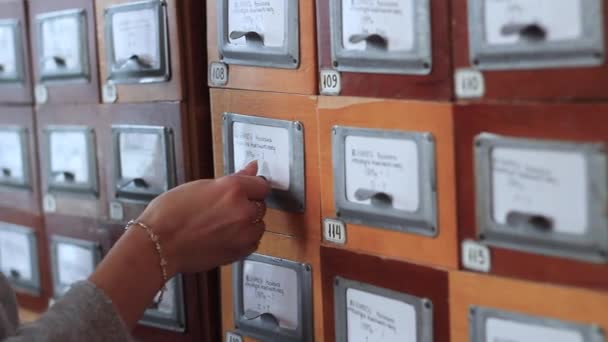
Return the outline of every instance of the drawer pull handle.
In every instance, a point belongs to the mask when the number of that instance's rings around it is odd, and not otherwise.
[[[239,39],[243,37],[245,37],[247,44],[264,46],[264,39],[263,35],[257,32],[253,31],[232,31],[230,34],[230,38],[234,40]]]
[[[387,51],[388,47],[388,40],[383,36],[379,34],[373,33],[375,34],[363,34],[354,34],[349,37],[349,41],[354,44],[356,44],[365,41],[367,44],[367,49],[371,49]]]
[[[371,204],[376,207],[381,208],[393,208],[393,197],[385,192],[381,192],[374,190],[360,188],[360,189],[356,190],[355,194],[355,198],[360,201],[371,200]]]
[[[510,211],[507,215],[507,222],[510,226],[519,227],[545,232],[551,231],[554,227],[554,222],[552,218],[541,215],[535,214],[526,213],[517,211]]]
[[[501,34],[505,36],[515,35],[519,35],[521,39],[526,41],[533,42],[540,42],[545,40],[547,36],[547,30],[541,25],[537,23],[522,24],[514,23],[508,23],[501,28]]]

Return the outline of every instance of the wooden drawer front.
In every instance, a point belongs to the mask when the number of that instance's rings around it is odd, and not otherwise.
[[[487,341],[478,337],[480,334],[497,338],[516,338],[521,341],[554,340],[568,337],[581,341],[603,341],[608,324],[605,314],[605,308],[608,298],[605,293],[595,292],[567,287],[549,286],[542,284],[494,277],[464,272],[455,271],[450,273],[450,317],[452,341]]]
[[[294,1],[288,0],[284,2],[286,9],[291,10],[291,15],[298,18],[297,27],[285,28],[285,32],[291,31],[298,38],[298,42],[286,39],[292,46],[282,51],[280,47],[270,48],[277,51],[265,55],[260,53],[269,50],[263,46],[258,52],[244,51],[250,55],[240,57],[241,61],[227,65],[228,70],[227,77],[217,75],[220,81],[210,77],[208,86],[240,89],[272,91],[303,94],[317,94],[317,63],[315,34],[316,30],[314,1]],[[230,59],[224,59],[220,52],[219,35],[218,30],[222,24],[221,29],[227,36],[231,33],[224,15],[220,16],[222,6],[227,5],[232,0],[216,0],[207,2],[207,25],[207,55],[211,75],[215,65],[224,62],[233,63]],[[280,61],[263,66],[262,65],[280,55],[284,56]],[[282,2],[272,1],[274,6]],[[297,8],[291,7],[297,2]]]
[[[44,105],[35,113],[38,124],[38,141],[41,161],[40,170],[41,188],[44,211],[50,214],[59,214],[79,216],[94,218],[102,218],[107,216],[105,207],[106,199],[105,182],[106,176],[104,170],[101,166],[105,164],[101,150],[100,130],[101,124],[98,105]],[[67,150],[63,147],[72,146],[80,159],[71,166],[69,158],[60,158],[65,155],[52,156],[50,152],[53,145],[57,153]],[[72,138],[80,143],[71,145],[62,143]],[[56,158],[54,162],[50,160]]]
[[[459,216],[459,240],[474,243],[462,246],[462,266],[473,270],[486,271],[496,275],[604,290],[608,288],[606,277],[608,266],[605,256],[605,226],[602,183],[606,181],[603,146],[608,138],[608,132],[602,124],[608,107],[600,104],[557,104],[553,105],[458,105],[455,109],[455,120]],[[484,250],[490,253],[490,263],[486,262]],[[563,201],[570,203],[564,208]],[[598,189],[591,192],[585,189]]]
[[[183,65],[180,54],[182,50],[182,38],[180,34],[180,9],[183,4],[174,0],[159,2],[153,0],[142,2],[135,0],[95,0],[97,26],[98,54],[100,69],[100,85],[103,102],[118,102],[123,103],[136,102],[169,101],[181,100],[185,98],[183,87]],[[150,75],[140,74],[135,71],[128,77],[121,73],[112,74],[111,69],[118,70],[118,64],[111,62],[114,48],[107,33],[113,31],[105,18],[110,18],[112,14],[132,12],[136,14],[148,11],[151,5],[158,10],[158,29],[162,37],[158,42],[158,70],[163,70]],[[149,8],[137,8],[123,7],[129,5],[138,6],[138,2]],[[128,24],[128,15],[123,15],[121,20]],[[112,80],[116,87],[108,86],[108,80]],[[149,20],[156,20],[157,17],[150,17]],[[104,98],[104,92],[109,96]],[[164,20],[160,21],[161,16]]]
[[[29,28],[27,24],[27,17],[25,1],[20,0],[4,0],[0,2],[0,33],[3,45],[0,60],[4,70],[0,76],[0,103],[11,104],[33,104],[33,90],[29,60],[30,60],[30,52],[28,44]]]
[[[70,0],[54,1],[34,0],[29,3],[29,11],[32,59],[32,66],[34,75],[36,103],[59,103],[70,104],[77,103],[94,104],[99,102],[99,88],[95,13],[93,0]],[[56,40],[58,36],[62,37],[60,45]],[[62,51],[69,56],[56,55]]]
[[[400,25],[394,29],[395,34],[385,33],[382,39],[388,40],[387,45],[391,45],[390,39],[400,37],[393,42],[396,46],[401,46],[401,50],[380,49],[381,53],[370,47],[370,43],[359,42],[367,47],[361,51],[357,46],[345,50],[342,36],[350,34],[354,37],[356,32],[354,23],[363,22],[366,18],[356,19],[357,11],[349,11],[353,17],[346,27],[342,21],[342,12],[350,10],[344,6],[348,3],[342,0],[317,0],[317,8],[319,60],[321,91],[324,87],[323,70],[338,71],[341,79],[341,88],[340,95],[391,98],[401,98],[435,100],[449,100],[452,96],[452,81],[449,14],[449,1],[412,1],[412,7],[407,7],[406,3],[401,3],[400,8],[384,16],[380,14],[371,15],[369,19],[381,22],[381,32],[392,25]],[[372,8],[385,12],[393,4],[375,4]],[[371,27],[369,32],[374,32],[380,28]],[[405,51],[408,41],[412,47]],[[369,13],[361,11],[361,15]]]
[[[316,98],[309,96],[213,89],[211,93],[215,175],[220,176],[233,171],[227,161],[236,169],[242,166],[234,164],[235,159],[225,146],[234,145],[223,132],[233,133],[237,123],[249,130],[246,126],[254,125],[255,129],[261,127],[272,132],[279,131],[278,151],[282,149],[281,155],[287,164],[292,159],[296,167],[292,167],[287,174],[273,171],[272,159],[268,159],[269,172],[277,173],[275,189],[267,202],[269,207],[265,219],[267,230],[292,236],[319,239],[319,192],[318,187],[319,177],[317,163],[317,143]],[[264,157],[255,149],[251,149],[254,159]],[[283,189],[283,184],[290,184]],[[290,201],[282,201],[286,197]],[[274,176],[270,174],[271,182]]]
[[[282,234],[277,234],[270,232],[266,232],[256,253],[260,255],[284,260],[292,263],[296,263],[306,265],[308,274],[312,283],[312,310],[308,313],[312,316],[305,315],[305,320],[312,320],[313,330],[307,329],[305,332],[307,336],[315,341],[323,341],[323,331],[321,277],[321,269],[319,259],[319,249],[318,244],[313,243],[309,243],[286,236]],[[243,340],[247,342],[260,341],[249,337],[250,333],[245,331],[240,331],[240,327],[235,325],[235,318],[234,314],[235,306],[235,294],[233,290],[234,282],[233,276],[234,272],[233,265],[221,267],[221,294],[222,324],[223,336],[230,332],[243,336]],[[288,339],[291,341],[312,341],[309,339],[304,338],[302,339]],[[285,337],[285,341],[289,340]]]
[[[0,135],[5,139],[2,145],[9,149],[1,152],[2,156],[0,163],[3,172],[0,183],[0,207],[9,208],[22,212],[26,212],[36,215],[40,215],[41,211],[40,185],[38,176],[38,160],[36,156],[38,147],[36,143],[36,127],[34,123],[34,114],[31,107],[7,107],[0,108],[2,115],[0,122]],[[18,150],[17,146],[21,146],[21,154]]]
[[[323,311],[325,318],[325,341],[347,341],[350,334],[360,335],[365,334],[371,340],[385,336],[385,338],[405,337],[409,335],[411,340],[424,341],[449,341],[448,275],[446,271],[401,262],[376,256],[356,253],[335,248],[321,247],[322,284],[323,288]],[[349,301],[349,296],[366,307],[372,319],[358,319],[350,314],[351,310],[357,316],[357,306]],[[373,319],[379,317],[391,318],[385,321]],[[367,325],[371,325],[371,331],[363,328]],[[391,324],[395,324],[395,329],[390,329]],[[388,327],[381,324],[390,322]],[[360,326],[354,323],[360,321]],[[348,322],[352,318],[355,322]]]
[[[528,25],[528,30],[510,31],[507,22],[501,25],[501,21],[511,17],[512,13],[503,13],[505,4],[494,4],[494,9],[488,9],[488,20],[496,26],[486,32],[483,10],[486,0],[456,0],[452,6],[452,34],[456,97],[464,100],[479,101],[496,101],[525,100],[558,102],[564,99],[574,100],[607,99],[608,90],[601,86],[608,78],[608,66],[605,61],[605,48],[607,39],[608,23],[605,19],[608,12],[602,1],[586,1],[579,10],[570,10],[565,7],[555,7],[550,11],[544,11],[538,20],[540,26],[536,27]],[[529,8],[520,8],[521,12],[514,16],[529,25],[530,15],[537,15]],[[530,32],[533,36],[536,28],[542,39],[532,42],[528,38],[512,40],[519,34],[525,37]],[[559,34],[552,32],[557,28],[576,28],[577,32],[563,31]],[[501,35],[499,31],[502,27],[506,28],[507,35]],[[488,33],[493,45],[483,38]],[[462,70],[472,70],[473,73],[461,73]],[[493,14],[497,19],[490,19]]]
[[[319,136],[322,194],[322,218],[346,221],[345,248],[355,250],[449,268],[457,268],[457,243],[454,171],[452,108],[449,104],[432,104],[391,100],[383,102],[367,99],[319,97]],[[410,154],[419,166],[416,172],[395,169],[391,170],[401,174],[385,190],[389,192],[398,184],[413,192],[419,192],[418,197],[401,193],[403,208],[396,211],[398,215],[380,205],[373,210],[374,197],[370,205],[355,206],[341,186],[347,177],[340,173],[343,163],[350,161],[355,176],[355,162],[364,163],[366,157],[356,159],[340,157],[346,153],[346,144],[341,144],[349,135],[360,136],[367,131],[378,137],[399,138],[410,144],[393,148],[397,156],[410,145],[415,146]],[[375,185],[373,176],[360,176],[362,187],[367,184],[375,189],[382,189],[381,184]],[[391,171],[384,167],[369,168],[375,173]],[[409,184],[403,180],[409,177],[418,179],[417,185]],[[388,146],[381,139],[374,144]],[[414,163],[405,160],[407,153],[400,163]],[[417,213],[425,210],[427,214],[421,216]],[[375,148],[384,153],[384,146]],[[393,208],[401,205],[394,201]],[[348,183],[345,189],[350,192]]]

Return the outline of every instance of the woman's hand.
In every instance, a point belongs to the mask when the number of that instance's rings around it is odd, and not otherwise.
[[[263,219],[265,212],[264,199],[271,191],[269,183],[261,177],[255,177],[257,170],[257,162],[253,162],[236,174],[213,180],[200,180],[177,187],[152,201],[138,220],[151,228],[159,237],[164,256],[168,263],[167,268],[168,277],[171,278],[178,273],[201,272],[235,261],[254,252],[264,231]],[[129,329],[135,325],[162,285],[162,276],[159,257],[153,242],[145,231],[139,227],[134,226],[127,230],[106,256],[89,279],[107,295]]]
[[[181,272],[200,272],[233,262],[254,252],[263,234],[265,227],[263,219],[266,210],[264,200],[271,190],[269,183],[261,177],[255,177],[257,170],[257,162],[253,162],[235,174],[212,180],[201,180],[185,184],[169,191],[152,201],[138,220],[149,226],[158,236],[167,260],[169,277]]]

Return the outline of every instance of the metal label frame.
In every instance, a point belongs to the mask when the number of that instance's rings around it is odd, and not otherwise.
[[[485,19],[484,10],[485,0],[468,0],[469,50],[471,65],[483,70],[538,69],[561,67],[583,67],[598,66],[604,64],[605,56],[603,14],[603,6],[601,0],[582,1],[583,28],[582,39],[556,42],[507,44],[503,46],[492,45],[485,42]]]
[[[52,235],[50,239],[51,269],[53,281],[53,294],[54,298],[59,298],[67,292],[72,284],[62,284],[59,282],[58,245],[63,244],[74,245],[86,249],[90,251],[92,259],[91,260],[94,269],[98,265],[102,258],[102,254],[101,245],[97,242],[67,237],[66,236]]]
[[[8,26],[12,27],[14,37],[13,37],[15,45],[15,68],[16,72],[15,77],[5,77],[1,75],[4,73],[0,73],[0,86],[6,85],[9,86],[13,86],[16,84],[23,86],[25,82],[24,45],[22,35],[22,29],[23,27],[21,21],[17,19],[2,19],[0,22],[0,26]]]
[[[332,154],[334,174],[334,197],[336,212],[336,216],[348,223],[373,226],[403,232],[418,234],[431,237],[435,237],[439,233],[437,213],[437,199],[435,153],[435,143],[432,134],[425,132],[397,131],[338,126],[334,126],[332,132]],[[372,138],[410,140],[416,142],[419,158],[420,206],[416,212],[411,212],[390,208],[377,208],[367,204],[361,204],[348,201],[346,197],[346,181],[345,142],[346,136],[374,137]]]
[[[400,52],[376,51],[358,51],[345,49],[342,45],[343,26],[342,19],[342,0],[329,0],[330,10],[331,57],[334,69],[341,71],[386,74],[419,75],[427,75],[431,73],[433,60],[432,50],[431,13],[430,0],[414,0],[415,24],[415,46],[413,50]]]
[[[30,150],[29,147],[29,140],[28,138],[29,132],[28,128],[19,126],[0,126],[0,132],[16,132],[19,136],[22,151],[21,158],[23,173],[23,178],[19,179],[8,176],[0,175],[0,186],[3,186],[19,188],[31,189],[31,184],[30,179],[31,175],[29,155]]]
[[[534,325],[579,332],[584,338],[584,342],[604,342],[604,334],[601,328],[594,324],[584,324],[524,314],[485,307],[471,305],[469,308],[469,329],[470,341],[475,342],[486,341],[486,322],[489,318],[493,318],[512,321],[518,323]]]
[[[148,202],[157,196],[167,191],[176,185],[176,171],[173,132],[171,128],[158,126],[132,125],[113,125],[112,128],[114,159],[114,188],[116,192],[116,197],[120,199]],[[121,171],[122,167],[121,162],[120,140],[120,135],[127,133],[134,133],[155,134],[159,136],[162,142],[162,148],[164,152],[164,167],[166,175],[165,184],[159,187],[152,187],[148,189],[141,189],[136,186],[132,179],[126,179],[122,177]]]
[[[483,244],[549,256],[566,258],[595,263],[608,263],[608,218],[605,214],[605,207],[608,200],[608,158],[603,144],[583,143],[574,143],[558,141],[506,137],[488,133],[482,133],[475,137],[474,155],[475,159],[477,237]],[[514,230],[510,225],[496,223],[493,218],[492,211],[492,173],[491,150],[496,147],[503,147],[533,150],[546,150],[581,153],[584,157],[587,165],[587,190],[588,196],[594,196],[588,203],[588,211],[589,225],[588,230],[582,237],[578,238],[571,235],[552,232],[547,233],[527,230],[523,231]]]
[[[423,342],[433,342],[433,306],[431,301],[426,298],[422,298],[388,289],[357,281],[351,280],[338,276],[334,277],[334,310],[336,342],[348,342],[347,319],[347,302],[346,293],[348,289],[354,289],[402,302],[415,307],[416,315],[417,336],[416,341]]]
[[[39,73],[39,78],[42,83],[57,81],[64,81],[69,80],[90,82],[90,73],[88,39],[87,14],[85,9],[72,9],[45,13],[36,16],[38,57]],[[67,17],[77,17],[79,24],[79,29],[78,31],[79,37],[81,70],[69,70],[66,72],[45,72],[44,64],[45,60],[44,51],[44,37],[42,27],[45,21],[58,19]]]
[[[38,296],[41,292],[41,278],[39,266],[38,255],[37,240],[35,231],[31,228],[10,223],[4,222],[0,222],[0,230],[21,234],[26,236],[28,240],[30,253],[32,257],[30,261],[30,266],[32,269],[32,279],[28,281],[11,275],[12,274],[5,275],[11,284],[21,291]]]
[[[300,66],[299,31],[299,2],[302,0],[284,0],[286,9],[285,22],[287,29],[285,40],[285,44],[281,47],[269,47],[257,48],[253,46],[246,45],[241,47],[230,44],[229,39],[229,0],[209,0],[212,1],[217,1],[218,35],[218,50],[222,61],[227,64],[233,64],[251,66],[290,69],[296,69]]]
[[[234,299],[233,308],[234,320],[238,333],[249,336],[262,341],[301,342],[312,342],[314,338],[313,328],[312,287],[312,270],[310,265],[270,256],[258,254],[252,254],[246,258],[233,264],[232,272],[233,278],[233,283],[232,287]],[[296,271],[300,286],[298,292],[299,322],[297,330],[290,330],[279,328],[272,330],[265,328],[260,319],[249,320],[244,317],[243,298],[243,271],[244,261],[253,261],[260,262],[279,267],[287,268]]]
[[[51,125],[44,128],[44,136],[47,156],[46,171],[47,183],[48,191],[52,193],[57,192],[67,192],[85,194],[89,194],[97,197],[99,193],[98,175],[97,168],[97,159],[95,137],[95,132],[93,128],[85,126],[57,126]],[[85,135],[87,154],[88,174],[89,182],[85,183],[77,183],[71,184],[63,182],[58,182],[54,180],[51,167],[51,147],[50,136],[56,132],[80,132]]]
[[[183,276],[180,273],[169,281],[170,283],[166,286],[173,286],[174,290],[174,295],[172,299],[174,303],[174,311],[170,314],[164,313],[154,308],[148,308],[144,313],[144,315],[139,322],[140,325],[148,326],[171,331],[183,333],[186,329],[186,318],[183,284]]]
[[[235,172],[234,157],[233,123],[237,122],[255,125],[283,128],[288,129],[289,141],[291,149],[290,154],[290,188],[285,191],[273,189],[266,201],[268,207],[291,212],[304,212],[306,204],[305,163],[304,156],[304,128],[303,124],[297,121],[293,121],[274,119],[231,113],[223,113],[223,144],[224,173],[227,175]]]
[[[104,9],[104,25],[106,41],[106,54],[108,73],[107,81],[119,84],[130,84],[137,83],[141,84],[163,82],[169,81],[171,77],[170,56],[170,50],[168,26],[167,4],[165,0],[148,0],[144,1],[132,2],[111,6]],[[112,26],[112,19],[113,15],[119,12],[127,12],[149,8],[155,9],[158,16],[158,29],[159,53],[160,59],[159,64],[159,68],[153,69],[140,68],[123,70],[122,66],[117,64],[115,60],[114,49],[114,40]]]

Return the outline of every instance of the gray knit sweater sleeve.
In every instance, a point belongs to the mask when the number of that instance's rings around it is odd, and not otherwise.
[[[111,341],[115,342],[132,341],[129,332],[110,301],[103,292],[93,284],[85,281],[77,283],[44,314],[37,321],[18,326],[17,310],[15,296],[4,277],[0,275],[0,342],[39,342]]]

